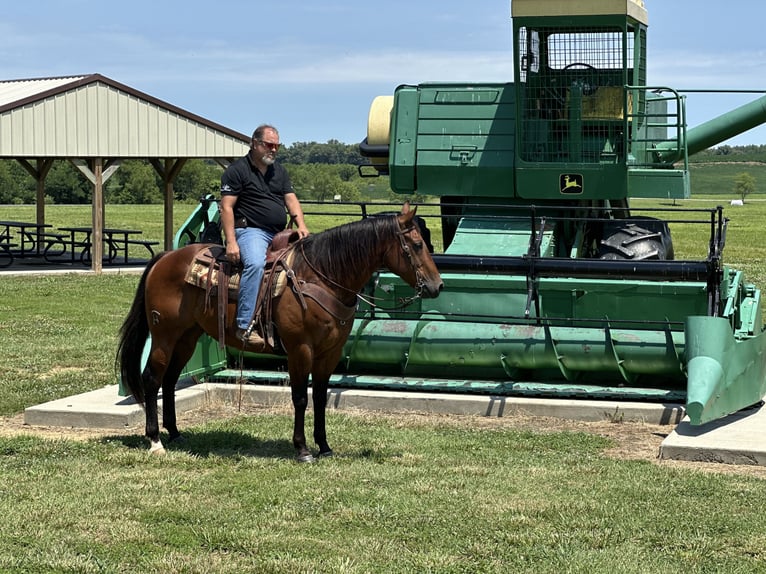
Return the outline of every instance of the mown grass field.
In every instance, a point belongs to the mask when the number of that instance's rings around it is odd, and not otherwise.
[[[188,439],[163,458],[149,457],[139,428],[87,437],[62,429],[54,433],[0,432],[0,572],[219,573],[249,572],[454,573],[763,572],[766,556],[766,519],[761,509],[766,483],[763,478],[607,456],[612,440],[583,429],[542,431],[519,428],[509,421],[464,417],[428,417],[332,412],[328,418],[329,439],[338,456],[311,466],[294,464],[289,409],[255,409],[251,414],[196,421],[182,429]],[[115,383],[113,364],[118,329],[132,299],[138,275],[68,276],[0,276],[0,346],[4,358],[0,378],[0,417],[15,420],[26,406]],[[757,285],[766,285],[762,236],[766,202],[754,201],[725,210],[731,219],[725,262],[744,270]],[[162,236],[161,206],[107,206],[107,224],[141,228],[149,238]],[[706,238],[680,224],[673,229],[677,255],[683,258],[706,250]],[[59,225],[89,222],[89,207],[50,206],[47,221]],[[1,219],[27,219],[34,216],[33,207],[2,207]],[[716,206],[720,198],[681,202],[685,206]],[[675,208],[665,202],[634,202],[645,207]],[[177,206],[176,219],[183,220],[182,206]]]

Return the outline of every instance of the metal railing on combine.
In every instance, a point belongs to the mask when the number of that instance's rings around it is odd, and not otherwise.
[[[660,163],[669,165],[682,160],[684,169],[688,169],[688,155],[687,151],[685,97],[675,90],[664,86],[626,86],[627,93],[640,92],[647,94],[645,110],[631,109],[627,115],[629,123],[632,127],[630,165],[637,167],[652,167]],[[655,150],[659,148],[676,150],[671,154],[657,154]]]

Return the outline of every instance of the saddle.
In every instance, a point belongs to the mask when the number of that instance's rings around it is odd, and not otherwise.
[[[347,305],[341,301],[319,284],[306,282],[297,278],[292,268],[295,255],[295,248],[299,243],[300,236],[296,230],[287,229],[276,234],[267,252],[264,273],[254,315],[250,323],[254,323],[271,349],[275,348],[275,332],[272,317],[274,300],[282,294],[288,282],[292,283],[292,289],[303,309],[307,309],[305,298],[309,297],[341,324],[352,320],[356,311],[356,305]],[[211,298],[217,297],[219,347],[224,348],[226,316],[229,300],[237,300],[241,277],[239,269],[233,269],[225,257],[225,247],[218,245],[213,245],[198,252],[185,277],[186,282],[205,290],[205,310],[209,309]]]
[[[225,246],[213,245],[198,252],[187,271],[185,282],[205,290],[205,310],[209,309],[213,297],[217,298],[218,314],[219,347],[224,348],[225,320],[229,301],[238,299],[241,276],[240,269],[232,266],[225,258]],[[274,332],[271,320],[272,301],[283,292],[289,278],[295,280],[291,266],[295,254],[292,248],[301,237],[296,230],[286,229],[276,234],[267,251],[263,278],[253,318],[268,345],[274,348]]]

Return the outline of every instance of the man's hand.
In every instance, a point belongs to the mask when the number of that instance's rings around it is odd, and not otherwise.
[[[236,240],[227,242],[226,247],[226,257],[229,262],[234,265],[240,265],[240,250]]]
[[[241,261],[240,250],[236,238],[233,209],[237,200],[237,196],[223,195],[220,204],[220,212],[221,224],[224,235],[226,247],[226,257],[229,262],[234,265],[239,265]]]

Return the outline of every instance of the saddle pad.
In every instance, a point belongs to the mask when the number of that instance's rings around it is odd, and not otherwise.
[[[188,269],[186,274],[185,281],[190,284],[205,290],[210,290],[211,294],[217,293],[220,272],[218,258],[225,256],[225,251],[223,247],[215,246],[203,250],[198,253]],[[239,290],[240,280],[240,274],[238,271],[232,273],[229,277],[228,286],[230,299],[236,299]]]
[[[184,280],[190,284],[205,290],[210,289],[211,294],[216,294],[219,283],[219,264],[217,259],[224,256],[225,251],[223,247],[215,246],[200,251],[188,269]],[[273,283],[272,297],[276,297],[282,293],[287,283],[287,276],[281,266]],[[230,299],[237,299],[241,276],[239,271],[235,271],[229,277],[228,287]],[[285,264],[289,269],[294,259],[295,253],[292,249],[285,259]],[[272,271],[267,267],[264,278]]]

